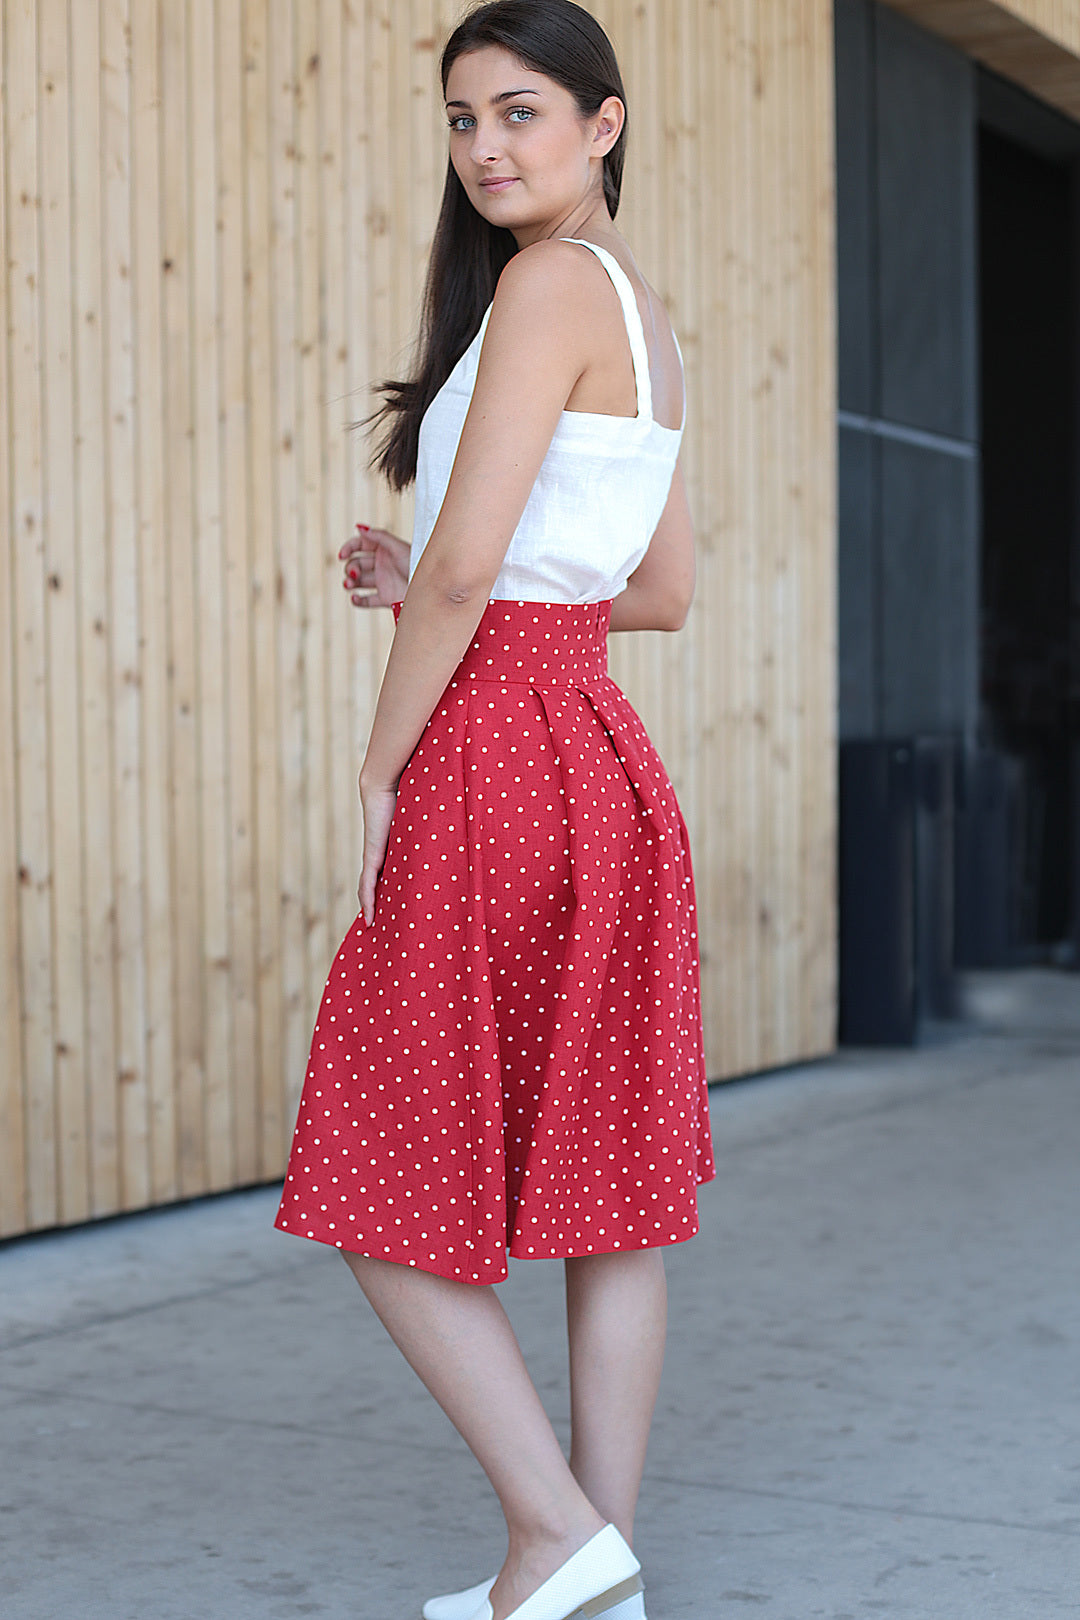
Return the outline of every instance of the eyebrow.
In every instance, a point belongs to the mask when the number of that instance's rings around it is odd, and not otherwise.
[[[491,105],[496,105],[523,95],[539,96],[543,93],[536,89],[523,88],[503,92],[491,98]],[[471,104],[466,101],[457,100],[445,102],[447,107],[459,107],[471,110]]]

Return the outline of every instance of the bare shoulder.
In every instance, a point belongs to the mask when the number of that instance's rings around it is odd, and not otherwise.
[[[542,240],[519,250],[509,261],[501,273],[496,289],[493,316],[502,304],[503,311],[519,314],[532,310],[549,328],[553,318],[589,320],[603,303],[608,280],[606,273],[594,254],[569,241],[556,238]]]

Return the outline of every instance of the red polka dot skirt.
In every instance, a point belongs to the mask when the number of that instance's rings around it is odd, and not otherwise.
[[[334,960],[320,1007],[276,1226],[285,1231],[476,1284],[504,1279],[507,1257],[566,1257],[674,1244],[698,1231],[696,1187],[715,1174],[709,1133],[694,885],[686,827],[670,779],[634,708],[606,671],[610,601],[572,605],[493,599],[402,774],[370,929],[358,918]]]

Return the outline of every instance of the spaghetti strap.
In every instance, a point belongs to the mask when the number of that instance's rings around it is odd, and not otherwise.
[[[651,379],[643,324],[635,293],[629,278],[615,257],[609,251],[586,239],[574,238],[562,238],[561,240],[578,243],[589,249],[599,258],[614,286],[623,309],[636,380],[638,419],[649,422],[653,421]]]
[[[685,363],[681,347],[676,332],[672,326],[672,337],[674,341],[680,365],[680,370],[682,382],[682,391],[683,401],[682,416],[679,430],[680,434],[685,430],[688,401],[686,382]]]

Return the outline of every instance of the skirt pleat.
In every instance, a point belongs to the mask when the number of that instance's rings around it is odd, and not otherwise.
[[[371,928],[358,918],[334,959],[317,1019],[277,1225],[298,1235],[474,1283],[497,1282],[506,1276],[506,1255],[556,1258],[672,1244],[697,1231],[696,1186],[715,1174],[709,1133],[694,882],[686,827],[669,777],[634,708],[606,671],[610,602],[568,605],[496,599],[488,602],[474,638],[402,773]]]

